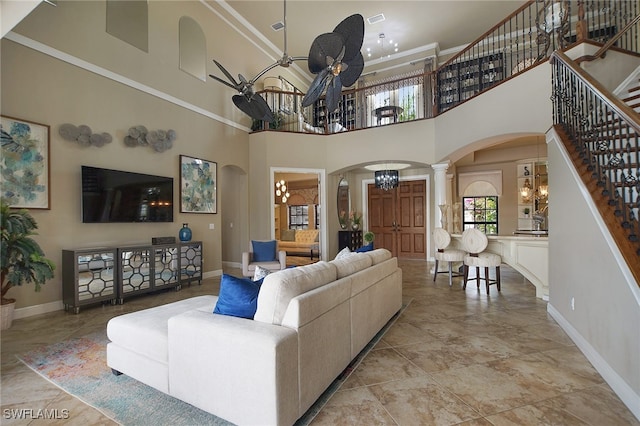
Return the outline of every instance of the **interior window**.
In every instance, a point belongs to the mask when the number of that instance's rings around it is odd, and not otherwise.
[[[498,234],[498,196],[475,196],[473,197],[463,197],[463,230],[475,227],[486,234]]]
[[[288,206],[289,214],[289,229],[309,229],[309,222],[308,205],[292,205]]]

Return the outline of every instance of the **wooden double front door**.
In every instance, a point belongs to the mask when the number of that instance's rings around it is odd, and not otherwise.
[[[426,215],[426,180],[417,180],[415,181],[402,181],[397,188],[387,191],[376,188],[374,184],[368,184],[368,227],[375,235],[375,248],[385,248],[391,251],[394,256],[401,258],[426,259],[427,236]]]

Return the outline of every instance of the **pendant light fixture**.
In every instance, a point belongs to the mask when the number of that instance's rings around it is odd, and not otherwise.
[[[380,170],[375,172],[375,184],[376,188],[380,188],[386,191],[388,191],[398,186],[399,178],[399,174],[398,170]]]
[[[281,203],[286,203],[289,197],[290,197],[290,193],[287,190],[287,186],[285,180],[281,180],[275,183],[276,192],[275,190],[276,197],[277,197],[283,202]]]

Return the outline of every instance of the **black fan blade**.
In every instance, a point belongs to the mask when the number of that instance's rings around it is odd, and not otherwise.
[[[344,45],[346,49],[344,56],[344,61],[348,62],[358,54],[362,48],[362,43],[364,40],[364,18],[358,13],[357,13],[346,18],[336,26],[336,28],[332,31],[341,35],[344,40]]]
[[[233,83],[235,89],[239,90],[240,85],[239,84],[233,77],[220,63],[215,60],[213,60],[213,61],[225,75],[229,81]]]
[[[309,88],[302,101],[302,107],[306,107],[314,103],[321,95],[327,83],[333,76],[333,74],[330,74],[328,68],[323,68],[316,76],[314,80]]]
[[[311,46],[308,58],[308,65],[310,72],[316,74],[328,66],[326,57],[336,58],[338,57],[343,47],[344,40],[342,35],[335,33],[327,33],[319,35],[315,38]]]
[[[259,95],[255,94],[249,98],[242,95],[234,95],[232,98],[233,102],[239,109],[252,118],[257,120],[261,120],[269,122],[273,122],[274,118],[273,114],[265,100]]]
[[[333,78],[330,84],[328,85],[326,95],[327,108],[328,112],[333,112],[338,109],[339,103],[341,97],[342,85],[340,74]]]
[[[364,68],[364,59],[361,53],[358,53],[358,55],[348,63],[348,66],[345,70],[344,66],[340,75],[343,87],[347,87],[351,86],[356,83],[357,80],[360,76]]]
[[[235,90],[237,90],[237,87],[226,81],[214,75],[210,74],[209,75],[210,77],[223,84]]]

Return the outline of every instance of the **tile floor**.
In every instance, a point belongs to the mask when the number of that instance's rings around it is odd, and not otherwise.
[[[546,311],[546,302],[536,298],[534,288],[518,274],[504,266],[501,294],[492,286],[490,296],[472,286],[462,292],[459,278],[450,289],[446,274],[439,275],[435,283],[429,273],[430,264],[420,261],[402,261],[404,298],[409,306],[384,337],[359,366],[313,421],[313,425],[564,425],[640,425],[639,421],[634,417]],[[219,279],[210,279],[177,292],[171,291],[132,299],[119,306],[99,306],[83,309],[79,315],[57,312],[14,321],[12,328],[1,333],[1,424],[46,424],[42,421],[17,421],[5,418],[5,409],[68,409],[71,417],[58,423],[84,425],[110,425],[115,423],[97,411],[65,393],[24,366],[15,356],[37,346],[91,333],[105,328],[106,322],[113,316],[201,294],[218,294]],[[230,274],[238,275],[239,270],[228,270]]]

